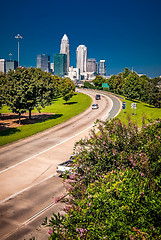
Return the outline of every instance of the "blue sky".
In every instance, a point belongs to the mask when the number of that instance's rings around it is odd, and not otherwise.
[[[53,53],[59,53],[61,39],[65,32],[69,39],[71,55],[71,65],[76,66],[76,47],[81,44],[86,45],[88,53],[88,58],[94,58],[98,61],[105,58],[107,67],[107,75],[116,74],[122,71],[124,67],[134,68],[135,72],[147,74],[150,77],[161,76],[161,70],[161,0],[137,0],[133,1],[127,0],[104,0],[100,1],[92,0],[84,0],[80,1],[68,0],[48,0],[44,1],[38,0],[18,0],[16,1],[10,0],[1,2],[0,53],[0,58],[9,59],[9,53],[13,54],[12,59],[17,59],[17,41],[14,37],[19,33],[23,38],[20,42],[20,65],[28,67],[32,66],[36,68],[36,56],[39,54],[45,54],[49,55],[53,63]]]

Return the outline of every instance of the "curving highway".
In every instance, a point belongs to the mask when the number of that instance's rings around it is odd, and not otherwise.
[[[35,230],[38,225],[42,223],[45,216],[51,216],[52,212],[56,212],[61,210],[63,204],[54,204],[55,197],[66,194],[66,192],[62,180],[56,173],[57,164],[67,160],[73,152],[73,148],[75,143],[82,138],[88,137],[90,130],[97,119],[106,120],[115,117],[121,108],[121,103],[119,99],[112,95],[107,93],[101,93],[101,100],[95,100],[96,91],[88,90],[80,90],[78,91],[89,95],[92,99],[92,101],[99,104],[99,109],[92,110],[91,106],[85,111],[77,116],[57,126],[28,138],[0,148],[0,186],[1,190],[0,199],[0,240],[7,239],[29,239],[33,233],[37,236]],[[38,239],[41,239],[40,235]]]

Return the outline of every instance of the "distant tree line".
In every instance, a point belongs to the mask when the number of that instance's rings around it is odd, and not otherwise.
[[[11,70],[6,74],[0,73],[0,109],[3,105],[7,105],[11,109],[13,113],[19,114],[19,123],[21,118],[21,114],[25,113],[27,110],[29,113],[29,119],[31,119],[31,114],[32,110],[36,107],[39,111],[46,106],[51,104],[53,100],[59,97],[63,97],[66,102],[73,96],[75,90],[75,86],[73,82],[68,78],[63,79],[56,76],[52,76],[50,73],[44,72],[40,69],[34,68],[18,68],[15,70]]]
[[[109,89],[104,89],[106,90],[116,94],[123,95],[129,99],[132,100],[137,100],[148,103],[149,104],[159,108],[161,107],[161,90],[160,86],[161,82],[161,78],[157,77],[156,77],[152,79],[148,78],[145,74],[140,76],[135,72],[130,71],[127,67],[126,69],[125,67],[124,72],[120,73],[117,75],[113,75],[108,79],[104,79],[104,78],[100,76],[96,76],[91,85],[89,82],[85,82],[84,87],[87,88],[92,88],[96,89],[103,90],[102,85],[102,83],[108,83],[109,87]]]

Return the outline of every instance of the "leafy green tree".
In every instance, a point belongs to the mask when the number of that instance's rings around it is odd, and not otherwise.
[[[75,87],[74,83],[69,79],[71,78],[67,78],[63,79],[60,86],[61,90],[60,89],[63,100],[65,100],[67,104],[67,101],[69,101],[70,98],[74,95]]]
[[[2,73],[0,73],[0,108],[2,108],[2,106],[5,102],[5,90],[6,78],[6,74]]]
[[[124,78],[128,77],[129,74],[132,73],[129,69],[130,68],[124,68],[123,77]]]
[[[27,83],[26,83],[24,78],[22,78],[22,71],[24,70],[19,68],[14,71],[12,71],[12,70],[8,72],[6,86],[6,102],[7,106],[9,106],[13,113],[14,113],[18,114],[19,118],[19,122],[20,124],[21,114],[26,112],[26,97],[25,99],[26,92],[26,88],[25,86],[29,84]]]
[[[153,78],[155,79],[150,79],[149,82],[148,100],[147,102],[150,104],[160,108],[161,106],[161,95],[160,80],[161,82],[160,78]]]
[[[123,92],[123,84],[124,80],[122,76],[122,73],[119,73],[116,77],[116,75],[111,76],[111,78],[107,81],[109,82],[110,90],[111,91],[117,94],[122,94]]]
[[[35,107],[39,108],[40,107],[44,107],[49,104],[51,104],[51,102],[55,94],[53,82],[50,74],[44,72],[40,69],[30,68],[18,68],[14,71],[9,71],[8,75],[7,76],[7,81],[6,86],[7,92],[6,101],[7,105],[11,108],[12,112],[17,113],[19,116],[19,124],[20,122],[21,114],[26,112],[28,109],[29,113],[29,119],[31,119],[31,112],[34,108]]]
[[[102,87],[102,83],[107,83],[107,80],[102,77],[103,76],[97,75],[95,79],[93,81],[95,88],[100,90],[104,89]]]
[[[134,72],[132,73],[130,73],[124,80],[123,88],[123,92],[124,96],[128,97],[131,101],[133,99],[139,100],[140,96],[140,80],[138,75]]]
[[[84,83],[84,88],[93,89],[95,89],[94,85],[86,81]]]
[[[161,191],[160,187],[161,181],[161,143],[160,139],[161,129],[161,120],[156,121],[155,123],[144,126],[139,131],[138,127],[129,120],[129,125],[125,126],[120,120],[116,119],[109,122],[100,124],[99,129],[101,134],[97,135],[93,129],[90,138],[79,141],[76,145],[75,149],[78,154],[75,159],[73,173],[66,181],[68,185],[69,197],[64,199],[66,206],[64,210],[66,214],[53,214],[53,216],[49,221],[45,220],[44,224],[51,227],[49,239],[82,239],[86,240],[103,239],[137,239],[156,240],[161,238],[160,218],[161,210]],[[62,199],[58,198],[55,202]]]

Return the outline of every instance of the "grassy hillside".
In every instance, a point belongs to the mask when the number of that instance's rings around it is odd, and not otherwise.
[[[1,146],[8,143],[30,136],[37,133],[45,130],[63,122],[73,117],[82,112],[90,106],[91,102],[91,98],[88,96],[84,94],[77,94],[72,97],[72,99],[67,103],[69,104],[65,104],[65,101],[61,99],[61,98],[55,101],[54,100],[52,105],[48,106],[41,110],[41,113],[54,113],[56,114],[50,117],[46,120],[41,122],[14,128],[10,129],[6,129],[5,131],[1,132],[0,133],[0,144]],[[0,110],[0,113],[5,113],[10,112],[7,107],[5,107]],[[37,112],[36,108],[32,113]]]
[[[155,107],[142,102],[136,101],[132,101],[125,99],[126,100],[122,100],[122,102],[125,102],[126,106],[125,110],[122,109],[119,115],[118,116],[119,119],[126,124],[128,123],[128,116],[130,116],[131,120],[136,123],[140,126],[142,125],[142,119],[145,118],[145,122],[147,123],[149,118],[149,120],[161,118],[161,109],[159,108],[155,108]],[[137,108],[132,110],[131,107],[131,103],[135,103],[137,104]]]

